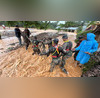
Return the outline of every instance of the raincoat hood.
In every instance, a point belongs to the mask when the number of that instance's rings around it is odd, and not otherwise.
[[[97,51],[98,47],[98,44],[96,40],[95,39],[95,35],[92,33],[87,33],[87,40],[83,40],[81,43],[75,50],[79,51],[78,56],[77,54],[76,60],[80,62],[82,64],[84,64],[88,62],[90,58],[90,55],[85,52],[87,52],[91,53],[91,54]]]
[[[92,33],[87,33],[87,40],[90,41],[94,41],[95,39],[95,35]]]

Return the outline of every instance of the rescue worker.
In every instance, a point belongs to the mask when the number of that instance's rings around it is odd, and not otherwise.
[[[43,43],[48,45],[48,50],[51,46],[52,48],[52,38],[50,36],[47,41],[48,42],[45,42]]]
[[[30,42],[30,40],[26,32],[22,32],[21,34],[23,38],[26,48],[26,51],[28,49]]]
[[[30,34],[30,30],[27,28],[25,28],[24,33],[26,33],[26,34],[29,39],[31,32]]]
[[[63,43],[62,48],[68,52],[66,55],[63,55],[62,53],[62,66],[60,67],[64,67],[65,63],[66,65],[66,60],[70,57],[72,56],[72,51],[71,50],[72,46],[72,42],[68,40],[68,38],[67,34],[64,34],[62,37],[62,38],[64,42],[64,45]]]
[[[71,50],[76,51],[74,50],[79,51],[78,55],[77,55],[76,59],[79,63],[79,66],[82,67],[82,65],[83,65],[89,61],[90,57],[90,55],[97,51],[98,47],[98,44],[96,40],[95,39],[95,35],[92,33],[87,33],[87,39],[82,41],[81,44],[76,48]]]
[[[18,25],[16,25],[15,32],[15,34],[19,41],[19,42],[20,47],[22,45],[21,34],[21,30],[20,30]]]
[[[45,55],[50,56],[48,55],[52,54],[52,60],[50,70],[50,72],[53,72],[53,70],[56,65],[60,65],[61,70],[65,73],[67,74],[67,72],[65,68],[63,67],[65,66],[61,67],[61,63],[60,54],[62,53],[66,55],[67,53],[67,51],[63,50],[63,48],[58,46],[58,43],[59,41],[56,37],[53,41],[52,47],[50,47],[46,53],[41,53],[41,55]]]
[[[35,53],[40,54],[40,50],[38,46],[41,41],[37,39],[37,37],[35,35],[33,42],[32,40],[33,48],[34,53],[32,53],[32,55],[37,54]]]

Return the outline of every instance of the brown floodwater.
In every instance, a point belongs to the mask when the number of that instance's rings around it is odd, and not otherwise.
[[[9,39],[5,39],[0,41],[0,48],[1,48],[0,52],[1,54],[0,55],[0,77],[80,77],[82,73],[81,69],[77,66],[76,68],[75,65],[75,60],[74,62],[73,57],[70,57],[66,62],[65,68],[66,68],[69,73],[68,75],[67,75],[61,71],[62,70],[58,67],[60,66],[56,66],[53,72],[49,72],[51,60],[52,60],[51,56],[47,57],[46,56],[32,55],[32,45],[30,45],[29,49],[26,51],[24,46],[20,48],[19,48],[16,50],[11,51],[7,53],[2,53],[1,52],[5,51],[9,46],[10,43],[16,43],[17,41],[17,39],[13,37],[14,38]],[[75,46],[74,40],[75,38],[75,34],[70,34],[72,33],[68,34],[69,36],[69,41],[70,39],[73,43],[73,46]],[[64,43],[63,42],[61,38],[61,37],[62,36],[58,37],[60,41],[60,44]]]

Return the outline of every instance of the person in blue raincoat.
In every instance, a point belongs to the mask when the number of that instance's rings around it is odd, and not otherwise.
[[[96,40],[95,39],[95,35],[92,33],[87,33],[87,39],[82,41],[81,44],[76,48],[72,50],[79,51],[78,56],[77,54],[76,60],[80,63],[79,66],[81,66],[89,61],[90,57],[90,53],[91,54],[97,51],[98,47],[98,44]]]

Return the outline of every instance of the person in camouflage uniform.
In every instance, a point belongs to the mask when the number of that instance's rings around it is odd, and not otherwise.
[[[45,55],[50,56],[48,55],[52,54],[52,60],[50,70],[50,72],[53,72],[53,68],[54,69],[56,65],[60,65],[60,67],[63,72],[67,74],[67,72],[65,68],[63,67],[61,67],[61,64],[60,53],[63,53],[65,56],[67,53],[67,51],[63,50],[63,48],[58,46],[58,44],[59,40],[55,38],[53,41],[53,45],[52,43],[53,46],[49,48],[47,52],[45,53],[41,53],[41,55]]]
[[[48,38],[48,43],[47,41],[48,46],[48,50],[51,46],[52,48],[52,38]]]
[[[71,50],[72,46],[72,42],[68,40],[68,37],[66,33],[65,36],[64,34],[62,38],[64,42],[64,45],[63,43],[62,48],[68,52],[66,55],[63,55],[62,53],[62,65],[61,63],[62,66],[60,67],[64,67],[65,63],[66,65],[66,60],[70,57],[72,56],[72,51]]]
[[[23,38],[26,48],[26,51],[28,49],[30,42],[30,41],[29,37],[28,37],[26,32],[22,32],[21,34]]]
[[[43,41],[45,45],[48,45],[48,50],[51,46],[52,48],[52,38],[50,36],[47,41],[46,39]]]
[[[28,38],[29,38],[31,34],[30,30],[26,27],[24,31],[24,34],[25,32]]]
[[[32,40],[33,48],[34,53],[32,53],[32,55],[37,54],[35,53],[40,54],[40,50],[38,46],[41,41],[37,39],[37,37],[35,35],[33,42]]]

